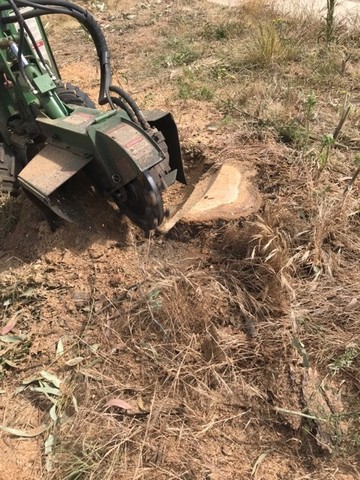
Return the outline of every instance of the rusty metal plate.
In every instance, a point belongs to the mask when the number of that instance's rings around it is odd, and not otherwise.
[[[43,197],[48,197],[62,185],[66,182],[91,161],[91,158],[75,154],[75,153],[52,145],[48,145],[39,152],[20,173],[18,177],[21,184],[38,196]]]

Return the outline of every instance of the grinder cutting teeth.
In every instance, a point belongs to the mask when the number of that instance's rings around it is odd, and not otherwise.
[[[150,173],[146,171],[141,176],[137,177],[127,185],[122,192],[116,192],[113,197],[115,201],[118,205],[131,220],[145,231],[156,229],[162,223],[164,216],[163,204],[160,191]]]
[[[0,135],[0,179],[4,185],[16,187],[18,181],[29,196],[43,211],[49,219],[51,213],[70,221],[76,221],[76,204],[68,194],[72,188],[72,182],[78,172],[83,171],[101,194],[113,199],[120,209],[137,225],[146,231],[159,227],[165,217],[161,192],[177,180],[186,184],[176,125],[170,113],[156,112],[142,113],[131,96],[119,87],[111,85],[111,73],[108,50],[104,36],[98,24],[89,12],[66,0],[0,0]],[[65,14],[76,18],[87,30],[95,45],[100,62],[101,78],[98,104],[103,105],[107,104],[112,108],[108,111],[97,110],[88,97],[75,87],[63,84],[48,40],[41,21],[41,15]]]

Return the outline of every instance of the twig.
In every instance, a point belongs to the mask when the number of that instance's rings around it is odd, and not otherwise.
[[[233,104],[231,104],[231,109],[232,109],[256,121],[261,125],[265,125],[270,122],[268,122],[265,120],[261,119],[261,118],[249,113],[245,110],[240,108]],[[217,97],[217,100],[226,105],[227,103],[226,101],[219,97]]]
[[[306,414],[300,411],[294,411],[285,409],[278,407],[274,407],[275,411],[279,413],[284,413],[286,414],[299,416],[310,419],[318,421],[327,421],[327,419],[319,417],[314,416],[312,415]]]
[[[344,195],[345,195],[350,192],[351,189],[357,177],[359,176],[360,172],[360,164],[354,173],[351,179],[347,185],[344,190]]]
[[[333,137],[334,141],[336,141],[346,120],[350,112],[351,106],[352,105],[348,105],[344,110],[341,116],[338,124],[335,129],[333,133]]]
[[[337,148],[340,148],[348,150],[351,149],[359,149],[359,147],[352,147],[336,142],[335,142],[333,146]],[[320,139],[319,136],[312,134],[310,134],[309,137],[311,140],[316,141],[321,141],[321,137]]]

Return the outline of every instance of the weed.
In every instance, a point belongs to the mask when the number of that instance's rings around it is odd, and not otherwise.
[[[302,127],[295,121],[291,121],[290,123],[283,125],[279,125],[277,128],[278,135],[280,141],[286,144],[291,144],[298,145],[303,144],[306,140],[307,136]]]
[[[352,106],[348,104],[348,97],[346,94],[342,108],[342,109],[338,123],[332,134],[323,135],[321,139],[321,148],[318,161],[318,167],[320,172],[325,168],[328,163],[332,149],[333,149],[344,125],[346,120],[348,117]]]
[[[360,434],[358,433],[358,429],[354,431],[353,430],[351,437],[351,442],[354,448],[355,452],[358,452],[360,448]],[[360,416],[359,414],[358,421],[358,425],[360,422]]]
[[[249,49],[248,58],[253,64],[263,66],[271,65],[272,63],[283,59],[284,53],[283,46],[279,37],[278,32],[273,23],[269,23],[264,25],[259,25],[257,32],[254,34],[253,41]]]
[[[219,63],[212,67],[211,68],[210,73],[210,77],[212,77],[216,80],[227,80],[231,79],[235,80],[236,77],[234,76],[233,71],[234,73],[234,68],[230,65],[225,64],[221,63]]]
[[[199,91],[197,97],[197,99],[202,100],[209,101],[213,99],[214,95],[213,91],[208,88],[209,87],[203,86]]]
[[[165,61],[166,67],[176,67],[190,64],[197,60],[201,56],[201,51],[192,44],[183,39],[172,39],[169,43],[169,48],[173,51],[170,55],[166,57]]]
[[[302,41],[302,36],[296,37],[290,36],[291,28],[287,23],[281,19],[276,19],[271,22],[260,23],[255,31],[252,35],[251,42],[248,46],[247,60],[250,64],[262,67],[278,64],[292,60],[298,55]]]
[[[328,48],[319,48],[315,55],[309,58],[310,69],[310,73],[314,87],[328,88],[334,85],[341,86],[341,75],[343,68],[343,57],[338,48],[330,45]]]
[[[28,358],[28,357],[32,343],[32,339],[25,335],[2,335],[0,338],[0,379],[3,380],[6,376],[10,375],[19,368],[20,364]]]
[[[322,136],[321,141],[321,148],[318,159],[318,167],[321,172],[326,166],[327,166],[333,146],[335,145],[335,141],[333,135],[331,134],[326,134]]]
[[[177,79],[178,97],[184,100],[193,99],[203,101],[211,101],[214,95],[213,91],[202,82],[200,80],[191,70],[186,70],[183,75]]]
[[[334,374],[339,374],[340,370],[351,367],[356,359],[360,356],[360,352],[359,348],[355,347],[350,347],[345,350],[345,351],[339,358],[328,365],[329,370]]]
[[[204,28],[203,37],[208,40],[222,41],[227,40],[238,37],[243,33],[244,26],[236,21],[232,21],[228,20],[217,24],[211,23],[207,23]]]
[[[88,474],[90,474],[95,470],[94,466],[99,460],[99,458],[93,458],[93,454],[84,444],[84,450],[80,452],[71,454],[63,465],[62,480],[82,480],[86,478]]]
[[[177,83],[178,85],[178,96],[183,100],[187,100],[193,97],[194,93],[193,89],[189,82],[182,80],[184,79],[179,79]]]
[[[303,119],[300,123],[297,119],[291,119],[289,123],[284,123],[276,124],[276,129],[278,133],[280,142],[292,144],[300,148],[305,152],[307,151],[311,138],[311,123],[313,119],[317,101],[314,92],[308,95],[303,103]]]

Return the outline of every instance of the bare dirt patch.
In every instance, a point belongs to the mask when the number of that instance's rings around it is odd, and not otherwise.
[[[0,447],[1,451],[0,456],[0,462],[2,469],[0,476],[1,480],[34,480],[39,478],[39,465],[41,457],[39,448],[36,441],[26,440],[21,441],[17,440],[7,440],[6,444],[4,440],[0,440]]]
[[[34,480],[40,478],[42,470],[41,459],[41,442],[36,439],[23,439],[11,438],[2,431],[0,439],[0,461],[1,469],[0,476],[1,480],[11,479],[12,480]],[[39,416],[38,410],[29,402],[24,399],[16,399],[1,395],[0,401],[1,425],[17,423],[16,424],[26,428],[33,426],[38,426]]]

